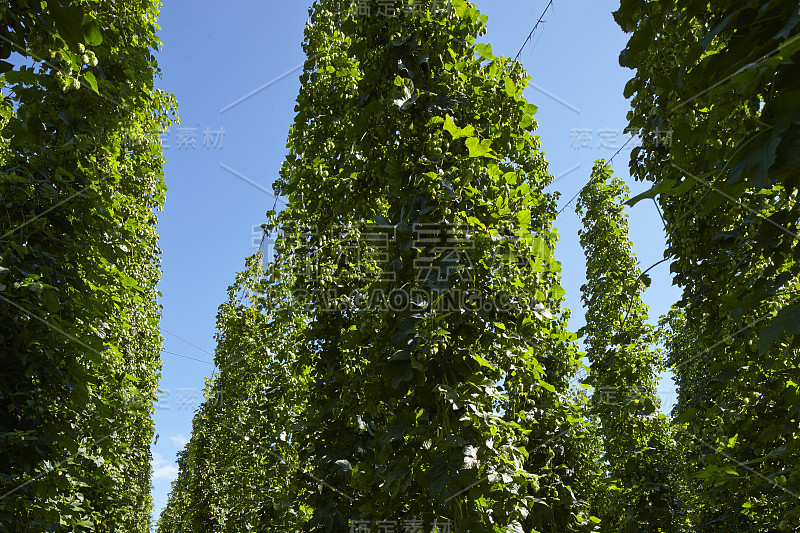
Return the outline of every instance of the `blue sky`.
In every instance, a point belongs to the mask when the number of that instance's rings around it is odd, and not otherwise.
[[[177,470],[174,458],[190,436],[192,415],[202,400],[202,390],[212,371],[216,312],[245,257],[257,250],[260,226],[276,200],[268,193],[287,152],[286,139],[299,87],[303,31],[311,0],[284,2],[229,1],[224,5],[206,0],[167,3],[162,8],[160,36],[165,45],[157,57],[164,74],[157,86],[177,96],[182,124],[172,126],[163,138],[168,198],[158,226],[163,257],[162,293],[164,346],[161,397],[154,416],[159,438],[153,449],[155,516],[163,507]],[[553,175],[559,179],[550,188],[561,193],[560,206],[565,205],[587,180],[595,158],[609,158],[625,143],[628,105],[621,93],[632,72],[618,66],[618,57],[627,40],[611,17],[619,2],[612,0],[556,0],[519,57],[533,79],[525,94],[529,102],[538,106],[539,134]],[[548,0],[477,0],[477,7],[489,17],[488,32],[481,40],[492,44],[496,55],[515,56],[546,6]],[[577,236],[580,220],[570,206],[555,221],[562,239],[556,252],[562,266],[567,306],[574,311],[569,327],[574,331],[583,324],[579,287],[584,283],[584,260]],[[652,202],[642,202],[629,211],[633,246],[644,269],[663,258],[664,236],[660,220]],[[653,285],[645,294],[653,323],[678,297],[666,263],[652,270]],[[627,181],[634,195],[649,187],[629,179],[627,161],[634,140],[613,161],[614,172]],[[674,399],[669,380],[661,385],[662,400],[668,409]]]

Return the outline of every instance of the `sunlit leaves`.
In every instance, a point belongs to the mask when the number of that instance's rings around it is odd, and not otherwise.
[[[797,461],[800,441],[791,394],[785,393],[786,378],[797,375],[797,316],[794,298],[800,276],[797,251],[798,187],[797,135],[800,128],[796,63],[800,26],[796,1],[775,0],[754,5],[732,2],[675,5],[658,2],[623,2],[614,17],[631,36],[620,63],[637,71],[625,90],[632,103],[630,127],[643,131],[643,144],[632,153],[631,175],[657,184],[644,197],[657,196],[666,227],[674,283],[683,288],[683,297],[672,315],[669,348],[678,383],[677,426],[685,424],[684,463],[679,468],[687,483],[688,521],[698,531],[713,531],[722,519],[732,531],[789,530],[788,522],[800,520],[800,504],[783,489],[798,491],[800,485],[790,480],[779,486],[767,482],[769,472],[779,472]],[[760,475],[749,472],[747,483],[723,470],[733,464],[757,465]],[[738,442],[722,455],[712,444],[738,434]],[[697,472],[706,480],[697,486]]]
[[[307,52],[325,50],[324,69],[307,62],[297,102],[297,118],[289,134],[289,152],[275,190],[290,200],[288,209],[270,216],[269,229],[315,228],[278,239],[279,252],[257,284],[242,273],[236,279],[256,303],[249,307],[232,301],[221,308],[219,357],[232,358],[252,326],[275,352],[275,358],[251,358],[246,376],[228,367],[214,382],[242,392],[222,413],[201,412],[161,529],[242,531],[234,517],[267,508],[261,525],[298,531],[347,530],[349,520],[445,519],[466,530],[580,530],[587,501],[574,495],[586,485],[589,450],[567,430],[583,431],[584,422],[567,392],[569,376],[577,365],[575,338],[567,333],[555,257],[554,198],[543,190],[549,176],[538,138],[531,135],[536,107],[525,102],[520,93],[527,80],[519,64],[495,55],[488,45],[473,45],[487,20],[470,3],[454,0],[448,17],[342,17],[341,3],[330,0],[314,4],[303,44]],[[268,447],[281,442],[281,457],[292,458],[306,475],[279,481],[256,465],[266,455],[240,447],[227,451],[222,423],[242,428],[259,425]],[[438,250],[442,237],[421,242],[422,229],[446,229],[456,241],[452,250]],[[284,403],[250,402],[245,392],[270,388]],[[233,491],[241,478],[251,478],[259,489],[251,498]],[[230,513],[207,505],[219,495],[236,503]],[[281,506],[300,500],[307,515],[293,517]],[[381,242],[380,231],[389,245],[375,253],[360,250],[361,244]],[[358,299],[381,305],[361,309],[351,306]],[[422,260],[432,261],[435,275],[421,271]],[[360,256],[346,255],[358,244]]]
[[[157,65],[152,54],[158,43],[153,23],[158,7],[150,1],[123,8],[106,0],[89,4],[63,0],[44,3],[18,2],[2,6],[0,57],[23,51],[33,59],[23,65],[3,64],[0,84],[5,88],[0,108],[0,186],[4,215],[0,221],[0,292],[5,301],[0,304],[1,411],[5,414],[0,454],[8,459],[0,483],[1,493],[18,488],[0,501],[0,529],[12,531],[98,531],[102,528],[128,533],[148,531],[151,511],[149,450],[154,433],[151,411],[156,394],[161,342],[156,287],[160,274],[155,213],[163,202],[165,188],[160,147],[122,142],[133,129],[155,133],[169,125],[172,97],[153,88]]]
[[[647,323],[647,308],[640,298],[645,286],[629,240],[627,218],[622,205],[628,190],[621,180],[613,177],[610,167],[602,160],[595,163],[590,179],[580,192],[576,210],[582,216],[583,226],[579,233],[586,259],[586,284],[581,288],[586,311],[586,324],[581,330],[587,345],[586,355],[591,364],[587,382],[593,387],[592,410],[602,426],[602,440],[609,473],[599,490],[599,503],[594,513],[600,516],[607,531],[627,531],[647,524],[651,527],[676,527],[673,516],[675,487],[669,482],[670,452],[668,427],[662,421],[648,416],[655,408],[653,399],[659,363],[655,349],[650,345],[655,341],[652,329]]]
[[[486,157],[496,159],[498,157],[491,151],[491,139],[486,139],[480,140],[475,137],[471,137],[466,140],[466,144],[469,151],[469,157]]]
[[[453,140],[456,140],[463,137],[470,138],[476,135],[474,127],[472,125],[468,125],[462,128],[458,128],[453,121],[450,115],[446,115],[444,123],[444,131],[450,133]]]

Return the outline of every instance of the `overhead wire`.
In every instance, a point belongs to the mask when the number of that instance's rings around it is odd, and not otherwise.
[[[165,350],[162,350],[161,353],[165,353],[171,355],[199,362],[211,365],[214,365],[214,363],[200,359],[173,352]]]
[[[524,48],[531,39],[539,24],[543,22],[543,18],[548,10],[552,5],[554,0],[550,0],[539,18],[533,28],[515,56],[514,61],[517,61],[520,55]]]
[[[583,188],[580,188],[575,194],[562,208],[558,211],[556,216],[560,215],[578,196]],[[614,158],[622,151],[635,136],[632,135],[614,155],[608,160],[608,164],[612,163]]]

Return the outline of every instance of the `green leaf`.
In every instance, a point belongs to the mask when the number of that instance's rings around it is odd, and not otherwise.
[[[531,214],[529,210],[523,210],[518,212],[516,216],[520,224],[524,229],[530,227],[532,219]]]
[[[763,130],[755,134],[750,142],[730,160],[730,175],[723,185],[727,187],[737,184],[743,180],[759,189],[770,187],[767,175],[770,168],[775,162],[777,155],[776,151],[782,139],[781,135],[784,131],[780,128],[775,126],[768,130]]]
[[[451,491],[448,491],[451,469],[446,461],[437,461],[431,469],[431,480],[430,484],[432,492],[435,494],[445,497],[449,495]]]
[[[508,96],[513,97],[516,95],[517,89],[516,85],[514,83],[509,77],[504,77],[504,85],[505,91]]]
[[[552,284],[550,287],[550,293],[551,297],[555,300],[561,300],[566,294],[566,290],[558,284]]]
[[[540,380],[539,383],[542,387],[549,391],[549,392],[554,393],[556,392],[556,387],[542,380]]]
[[[84,40],[87,45],[92,46],[97,46],[101,44],[103,39],[99,26],[95,21],[91,21],[83,26],[83,30]]]
[[[498,59],[493,53],[491,44],[476,44],[474,48],[481,58],[492,61]]]
[[[446,115],[444,123],[444,131],[448,132],[452,137],[453,141],[454,140],[464,137],[469,137],[467,138],[475,137],[476,133],[472,125],[468,125],[463,128],[458,128],[453,121],[450,115]]]
[[[477,354],[473,354],[473,359],[480,364],[480,366],[488,368],[493,371],[497,368],[481,356]]]
[[[759,340],[759,354],[762,355],[784,334],[792,334],[796,335],[800,334],[800,304],[795,304],[783,308],[768,326],[762,329]]]
[[[33,71],[23,67],[21,70],[13,70],[6,73],[4,77],[6,81],[12,84],[22,83],[32,85],[39,79],[39,75]]]
[[[641,200],[654,198],[659,194],[666,194],[672,192],[676,182],[672,179],[665,179],[650,189],[636,196],[625,202],[624,204],[632,207]]]
[[[490,147],[491,143],[490,139],[486,139],[479,141],[476,136],[466,139],[466,144],[469,150],[469,157],[485,157],[494,159],[498,159],[492,152]]]
[[[84,80],[88,83],[95,93],[100,94],[98,88],[97,80],[92,72],[85,72],[83,75]]]
[[[740,9],[736,9],[730,13],[708,34],[699,42],[700,47],[701,47],[705,50],[711,42],[727,25],[732,18],[742,10]]]
[[[348,460],[344,459],[340,459],[335,462],[336,466],[340,469],[340,473],[347,474],[351,473],[353,469],[351,464]]]
[[[83,37],[82,23],[83,21],[83,9],[78,6],[70,6],[64,7],[55,2],[48,2],[48,9],[51,11],[53,20],[55,21],[57,33],[73,51],[77,51],[78,44],[82,41]]]
[[[410,362],[406,363],[407,362],[395,362],[387,366],[391,379],[391,385],[393,389],[397,389],[402,382],[410,382],[413,378],[413,371]]]
[[[671,423],[675,425],[688,423],[694,419],[699,411],[698,409],[689,407],[682,413],[678,416],[672,419]]]
[[[526,114],[524,114],[520,122],[520,126],[521,128],[526,130],[532,126],[534,121],[534,117],[530,115]]]
[[[54,292],[50,291],[46,291],[42,294],[45,307],[48,311],[52,313],[56,313],[59,311],[60,307],[58,299]]]
[[[705,468],[701,471],[697,473],[693,476],[698,478],[703,479],[709,478],[715,475],[719,470],[719,468],[713,465]]]
[[[511,523],[510,523],[507,528],[507,533],[525,533],[525,530],[519,521],[515,521]]]
[[[419,95],[416,90],[409,86],[404,86],[402,89],[402,93],[394,99],[394,103],[403,111],[407,110],[417,99]]]

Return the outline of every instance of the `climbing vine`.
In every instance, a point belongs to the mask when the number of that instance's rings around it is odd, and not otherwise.
[[[215,359],[220,368],[218,375],[207,383],[205,401],[194,419],[192,437],[178,459],[179,475],[173,485],[168,504],[159,519],[158,528],[161,532],[218,531],[248,531],[269,523],[272,528],[297,531],[308,521],[311,509],[306,505],[302,486],[315,479],[298,464],[298,451],[291,434],[293,428],[303,421],[302,410],[308,387],[307,375],[296,373],[295,357],[288,347],[301,348],[298,344],[308,318],[290,307],[276,304],[269,298],[270,294],[287,294],[283,276],[271,277],[283,270],[279,262],[272,264],[265,279],[261,255],[249,258],[247,266],[229,289],[227,302],[220,306],[217,323],[218,343]],[[268,279],[275,284],[272,290],[267,289]],[[242,293],[248,295],[248,301],[242,302]]]
[[[551,180],[535,129],[535,108],[521,96],[529,80],[519,65],[477,42],[488,22],[469,1],[455,0],[445,8],[397,9],[398,16],[363,15],[345,0],[318,0],[310,10],[303,46],[307,56],[286,158],[274,188],[289,204],[280,214],[270,210],[264,230],[276,238],[276,258],[263,266],[259,254],[249,259],[218,315],[217,373],[206,387],[208,398],[195,418],[193,437],[179,459],[180,473],[158,527],[162,533],[280,528],[298,531],[358,531],[405,525],[428,531],[731,531],[793,531],[800,518],[798,362],[798,162],[800,15],[796,2],[781,0],[716,2],[623,0],[614,17],[632,36],[619,61],[637,72],[624,90],[631,101],[630,128],[641,133],[642,145],[632,151],[631,174],[655,186],[627,203],[656,197],[668,239],[665,257],[684,295],[653,328],[640,295],[650,281],[633,256],[621,200],[629,192],[601,160],[577,203],[585,223],[580,235],[587,259],[585,342],[592,396],[569,386],[583,355],[567,331],[559,264],[555,259],[555,197],[543,191]],[[671,425],[658,413],[653,388],[665,360],[672,368],[680,390]]]
[[[586,284],[581,288],[587,323],[579,332],[584,338],[587,346],[586,356],[592,364],[587,383],[594,388],[592,409],[600,421],[605,461],[608,465],[601,530],[622,532],[646,529],[654,531],[676,531],[678,523],[675,486],[669,461],[671,438],[665,415],[658,413],[659,402],[656,397],[657,372],[663,369],[660,354],[654,347],[657,341],[655,329],[647,323],[648,312],[640,294],[650,282],[649,277],[641,272],[628,236],[628,221],[619,202],[629,189],[619,178],[612,177],[611,167],[601,160],[596,162],[590,179],[579,195],[576,210],[583,218],[583,229],[579,232],[586,259]]]
[[[702,481],[692,519],[698,531],[741,531],[794,530],[800,516],[797,494],[800,484],[796,465],[800,448],[798,378],[798,310],[797,297],[800,249],[797,245],[798,207],[797,199],[800,108],[798,96],[800,37],[800,13],[795,1],[658,2],[637,0],[623,1],[615,18],[632,37],[620,57],[621,65],[637,69],[625,92],[632,100],[630,126],[643,132],[643,145],[632,152],[631,171],[635,178],[655,182],[653,189],[632,200],[658,196],[668,235],[668,253],[675,282],[685,290],[679,307],[699,352],[676,351],[671,359],[681,385],[677,427],[684,431],[693,449],[694,476]],[[687,384],[693,379],[704,379],[705,384]]]
[[[573,336],[566,332],[558,263],[553,258],[555,202],[543,189],[551,178],[534,134],[536,109],[521,96],[528,79],[517,62],[494,55],[490,45],[476,43],[487,21],[470,2],[455,0],[449,8],[391,17],[362,17],[348,10],[350,2],[326,0],[313,4],[303,46],[308,56],[288,145],[290,150],[274,189],[289,201],[282,213],[271,213],[265,230],[278,234],[278,259],[268,265],[257,286],[243,284],[245,299],[226,311],[238,326],[225,332],[223,345],[241,343],[231,335],[245,335],[257,341],[246,349],[218,349],[219,374],[210,388],[225,388],[226,401],[213,422],[205,406],[195,422],[197,435],[182,457],[182,469],[159,528],[163,533],[198,528],[182,510],[187,506],[204,517],[203,530],[245,531],[243,524],[205,506],[212,491],[243,499],[212,481],[196,496],[193,487],[206,472],[200,458],[223,451],[207,444],[211,434],[241,435],[247,444],[226,445],[222,464],[242,473],[243,464],[253,464],[256,486],[273,490],[254,507],[273,504],[263,524],[292,524],[301,531],[343,531],[354,524],[375,527],[382,522],[419,522],[426,531],[451,527],[472,531],[584,531],[595,527],[588,513],[588,441],[586,424],[567,385],[579,362]],[[239,382],[232,360],[253,352],[252,386],[260,390],[282,375],[275,425],[264,427],[264,403],[230,400],[227,387]],[[293,474],[277,482],[249,453]],[[292,370],[287,374],[272,367],[270,361]],[[259,323],[264,333],[245,333]]]
[[[154,211],[162,205],[165,189],[157,134],[169,125],[172,97],[154,89],[157,3],[128,4],[108,1],[15,1],[0,5],[0,84],[4,89],[0,106],[0,364],[0,456],[6,458],[0,480],[0,522],[4,531],[105,531],[144,532],[150,527],[150,442],[153,437],[152,409],[160,365],[159,307],[155,300],[160,271]]]

